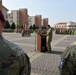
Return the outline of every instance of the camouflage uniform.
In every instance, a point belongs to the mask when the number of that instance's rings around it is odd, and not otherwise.
[[[73,44],[68,47],[67,48],[61,56],[61,61],[59,66],[60,74],[63,75],[76,75],[76,43],[74,44]],[[62,59],[63,59],[63,60],[62,61]]]
[[[30,30],[22,30],[22,34],[23,38],[25,36],[31,36],[31,34]]]
[[[6,40],[1,36],[0,37],[0,75],[30,75],[31,70],[30,65],[29,59],[27,55],[24,53],[20,47]]]
[[[52,39],[52,29],[50,27],[47,31],[46,38],[46,42],[47,50],[50,51],[51,51],[51,44],[50,46]]]

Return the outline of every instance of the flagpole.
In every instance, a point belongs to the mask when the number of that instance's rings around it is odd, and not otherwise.
[[[36,29],[35,31],[35,52],[36,50]]]

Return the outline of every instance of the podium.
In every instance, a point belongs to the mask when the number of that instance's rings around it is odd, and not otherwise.
[[[37,36],[37,51],[40,52],[46,52],[47,51],[46,42],[46,36],[42,36],[42,35],[38,33]]]

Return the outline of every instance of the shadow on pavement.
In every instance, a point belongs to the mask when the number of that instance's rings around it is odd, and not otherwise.
[[[50,53],[55,54],[62,54],[64,52],[60,51],[53,51]]]

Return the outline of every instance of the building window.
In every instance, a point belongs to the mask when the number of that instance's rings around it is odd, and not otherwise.
[[[10,16],[10,19],[13,19],[13,16]]]
[[[18,20],[18,16],[17,14],[17,18]]]
[[[7,14],[6,16],[6,20],[8,18]]]
[[[18,16],[18,11],[17,14]]]
[[[13,15],[13,12],[11,12],[11,15]]]
[[[28,21],[31,22],[31,18],[30,17]]]
[[[18,20],[17,18],[17,22],[18,24]]]
[[[13,21],[13,20],[11,20],[10,22],[12,25]]]
[[[76,27],[76,25],[73,26]]]

